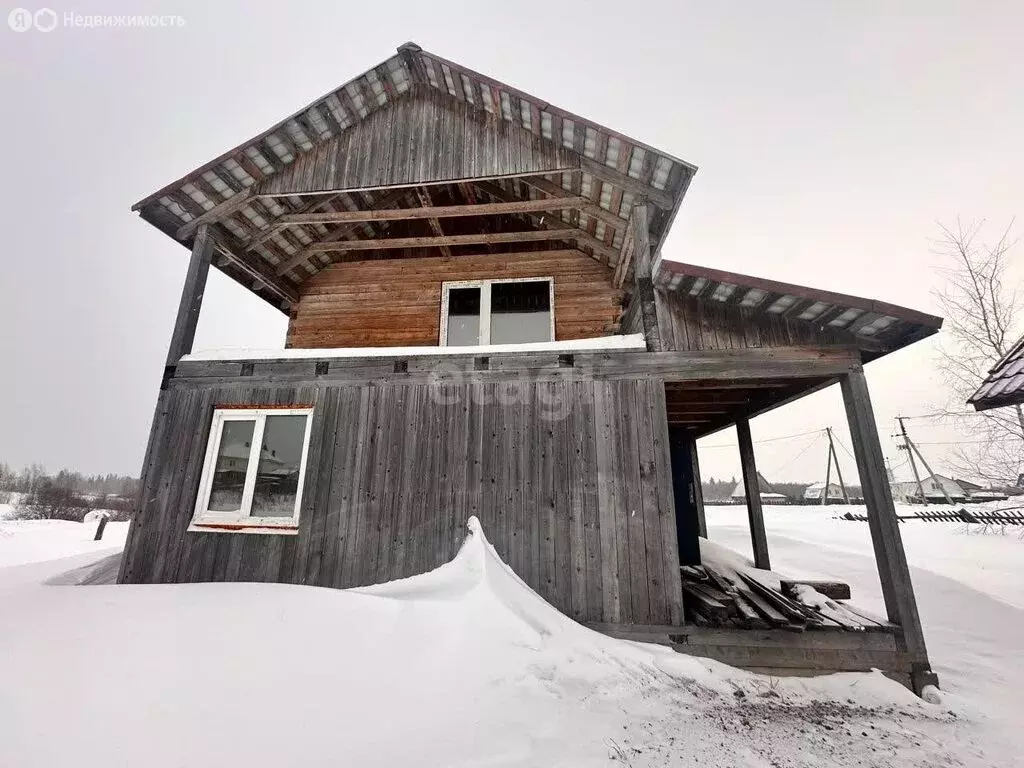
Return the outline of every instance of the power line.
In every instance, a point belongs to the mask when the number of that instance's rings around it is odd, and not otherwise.
[[[752,441],[755,444],[761,444],[802,437],[813,434],[820,434],[824,433],[824,429],[818,429],[806,432]],[[701,449],[722,448],[735,448],[735,444],[715,444],[717,445],[701,446]]]

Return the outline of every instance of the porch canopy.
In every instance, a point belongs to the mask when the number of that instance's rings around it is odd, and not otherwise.
[[[854,368],[938,332],[943,319],[885,302],[662,259],[655,270],[656,301],[662,348],[700,352],[703,357],[735,362],[734,373],[723,367],[721,378],[666,383],[669,423],[690,429],[696,437],[702,437],[841,381],[843,365]]]
[[[546,250],[572,245],[608,267],[618,288],[632,268],[632,238],[627,236],[632,208],[642,202],[649,206],[650,241],[656,251],[663,241],[696,169],[690,164],[406,42],[390,58],[242,144],[138,202],[133,208],[147,221],[191,249],[202,224],[208,224],[215,252],[214,265],[283,311],[297,301],[303,282],[334,262]]]

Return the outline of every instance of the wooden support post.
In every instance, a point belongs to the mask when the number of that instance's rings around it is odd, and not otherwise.
[[[697,515],[699,537],[708,538],[704,504],[701,475],[696,441],[695,437],[691,436],[689,444],[692,469],[691,476],[692,480],[693,498]]]
[[[888,618],[902,628],[898,642],[911,659],[913,688],[918,694],[926,684],[937,685],[937,678],[931,670],[909,571],[891,491],[886,474],[884,460],[865,376],[862,369],[855,369],[841,378],[841,387],[863,491],[874,552]]]
[[[749,422],[745,417],[736,421],[736,427],[751,535],[755,567],[770,570],[770,565],[766,534],[760,496],[760,491]]]
[[[653,270],[654,258],[649,237],[648,208],[642,203],[635,206],[632,211],[630,229],[635,242],[633,259],[634,265],[634,274],[635,294],[632,300],[639,301],[644,334],[648,351],[661,352],[663,348],[657,314],[655,293],[653,283]]]
[[[181,357],[190,352],[192,348],[214,247],[214,240],[208,224],[201,224],[195,238],[183,288],[165,366],[171,367],[177,364]]]
[[[103,534],[109,518],[109,515],[104,514],[100,516],[97,529],[94,536],[94,541],[98,541],[102,540]]]

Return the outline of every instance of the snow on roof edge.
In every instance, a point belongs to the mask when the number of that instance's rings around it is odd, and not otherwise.
[[[289,349],[223,348],[194,352],[181,358],[182,362],[253,360],[280,360],[297,359],[435,356],[468,355],[486,355],[527,352],[579,352],[612,350],[639,351],[647,350],[642,333],[584,339],[516,344],[441,347],[437,346],[339,348],[293,348]]]

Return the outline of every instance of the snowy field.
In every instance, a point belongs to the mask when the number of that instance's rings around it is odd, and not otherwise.
[[[550,608],[503,565],[479,531],[473,531],[456,560],[434,572],[400,582],[347,592],[282,585],[55,586],[110,579],[128,526],[110,523],[103,542],[92,543],[94,524],[0,521],[0,766],[275,766],[708,766],[1018,766],[1024,709],[1024,542],[1019,535],[981,535],[954,524],[912,522],[902,525],[930,650],[944,689],[942,705],[927,704],[877,673],[835,675],[811,679],[761,677],[659,648],[613,640],[582,628]],[[856,604],[882,612],[866,523],[833,520],[833,508],[766,508],[774,570],[849,580]],[[743,507],[708,508],[710,540],[748,553],[749,541]]]

